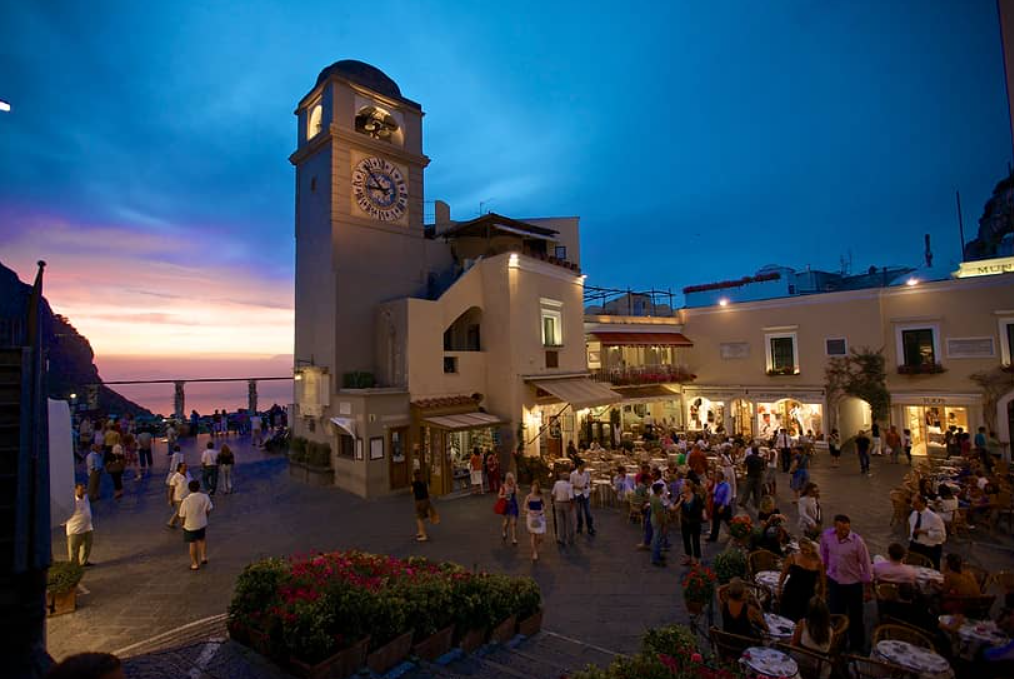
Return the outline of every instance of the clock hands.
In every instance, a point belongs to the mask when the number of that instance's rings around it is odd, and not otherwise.
[[[389,194],[392,188],[391,186],[384,187],[383,184],[373,172],[369,164],[365,165],[368,176],[375,183],[371,186],[367,181],[367,188],[374,190],[383,191],[385,197]]]

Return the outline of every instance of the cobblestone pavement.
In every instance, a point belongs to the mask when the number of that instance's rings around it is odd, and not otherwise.
[[[422,555],[498,572],[532,575],[541,585],[545,600],[544,628],[612,651],[632,652],[647,627],[687,620],[679,592],[680,567],[652,568],[647,553],[634,551],[640,533],[617,507],[596,510],[596,537],[579,536],[575,547],[545,546],[540,562],[532,564],[523,527],[519,528],[519,547],[502,543],[491,496],[438,501],[443,521],[432,529],[430,543],[415,543],[412,501],[407,494],[367,501],[331,488],[313,488],[289,478],[284,458],[252,449],[245,440],[228,439],[237,455],[233,495],[217,494],[208,532],[209,567],[192,573],[180,531],[164,528],[169,512],[163,487],[167,463],[164,446],[156,451],[156,472],[140,481],[125,481],[127,493],[114,502],[108,478],[104,479],[103,498],[93,505],[95,537],[92,559],[97,565],[86,572],[77,612],[48,620],[49,650],[56,659],[84,650],[116,651],[226,611],[235,578],[246,564],[262,557],[323,550],[355,548],[403,556]],[[813,464],[812,479],[821,485],[825,522],[838,511],[851,514],[854,529],[866,538],[873,553],[883,553],[890,541],[903,537],[902,529],[889,527],[891,508],[887,495],[908,468],[875,458],[872,478],[862,477],[853,463],[832,470],[824,457]],[[1011,541],[1006,538],[959,544],[964,556],[992,570],[1011,563]],[[787,499],[788,475],[782,475],[781,507],[795,525],[795,509]],[[207,436],[184,447],[188,462],[196,463]],[[66,559],[65,537],[54,531],[54,556]],[[706,560],[722,548],[723,542],[705,547]]]

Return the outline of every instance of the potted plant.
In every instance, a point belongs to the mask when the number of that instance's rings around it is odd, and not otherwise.
[[[718,580],[722,584],[726,584],[736,577],[745,577],[747,570],[747,560],[743,551],[731,545],[715,557],[714,562],[714,570]]]
[[[414,629],[416,642],[412,649],[414,654],[426,660],[433,660],[447,653],[452,648],[454,627],[453,622],[453,612],[454,603],[451,597],[451,589],[444,574],[427,574],[416,578],[406,596],[406,623],[409,628]],[[427,564],[424,560],[420,565]]]
[[[700,614],[706,605],[710,604],[714,595],[717,577],[715,572],[699,563],[693,565],[683,577],[681,582],[684,600],[687,610],[694,615]]]
[[[406,630],[406,602],[397,588],[391,589],[385,588],[372,594],[366,612],[366,616],[371,634],[370,652],[367,658],[367,664],[371,670],[379,674],[383,674],[396,665],[407,656],[411,649],[414,630]]]
[[[533,578],[522,578],[515,582],[517,606],[518,633],[530,637],[540,631],[543,617],[543,611],[541,607],[541,590]]]
[[[83,569],[80,565],[70,562],[54,562],[49,568],[47,578],[47,616],[53,616],[73,612],[76,608],[76,594],[77,586],[83,575]]]
[[[731,536],[736,543],[741,546],[748,546],[752,533],[753,526],[750,517],[745,514],[740,514],[732,518],[729,525],[729,531]]]

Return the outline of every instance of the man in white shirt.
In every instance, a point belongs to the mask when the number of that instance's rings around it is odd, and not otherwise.
[[[169,505],[173,507],[173,513],[167,525],[168,528],[175,528],[180,522],[179,508],[182,502],[189,494],[189,485],[191,478],[187,470],[187,465],[182,462],[178,464],[175,472],[171,473],[167,481],[169,500]]]
[[[946,540],[946,528],[942,519],[934,512],[928,508],[926,500],[920,495],[916,495],[912,501],[913,511],[909,518],[910,534],[910,551],[925,555],[933,561],[934,568],[939,570],[943,544]]]
[[[776,437],[775,443],[775,447],[779,452],[782,471],[788,473],[791,462],[791,452],[792,440],[785,428],[781,428]]]
[[[568,478],[568,473],[560,472],[559,477],[552,488],[551,497],[554,513],[554,528],[556,532],[557,542],[561,544],[573,544],[574,536],[573,513],[574,490]]]
[[[75,487],[75,506],[73,514],[64,523],[67,539],[69,562],[87,567],[93,565],[89,560],[93,539],[92,513],[84,484],[77,483]]]
[[[200,482],[193,480],[188,483],[189,494],[185,497],[179,507],[178,514],[183,521],[183,528],[184,540],[189,546],[189,552],[191,559],[190,570],[199,570],[200,566],[208,563],[206,551],[206,528],[208,524],[208,515],[213,508],[213,504],[207,494],[200,492]]]
[[[214,447],[213,441],[208,441],[206,448],[203,452],[201,457],[202,473],[202,483],[204,488],[208,489],[210,495],[214,495],[217,489],[217,479],[218,473],[217,452]]]
[[[262,418],[258,413],[254,412],[250,418],[251,429],[252,433],[252,444],[256,446],[261,446],[263,442],[262,435]]]
[[[590,509],[591,478],[584,461],[579,459],[576,469],[570,473],[570,481],[573,491],[576,508],[577,534],[583,533],[583,524],[587,522],[588,536],[594,536],[596,532],[593,526],[593,520]]]

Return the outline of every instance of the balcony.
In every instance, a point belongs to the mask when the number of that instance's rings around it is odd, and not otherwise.
[[[940,374],[947,370],[939,363],[922,363],[913,365],[907,364],[898,365],[897,372],[901,375],[919,375]]]
[[[668,383],[682,383],[691,382],[697,378],[685,366],[661,365],[651,365],[609,369],[605,368],[592,371],[591,378],[596,381],[606,382],[616,386],[638,385]]]

